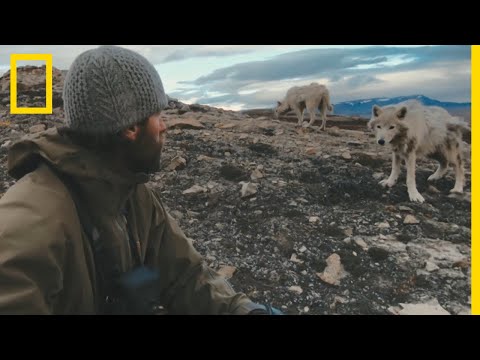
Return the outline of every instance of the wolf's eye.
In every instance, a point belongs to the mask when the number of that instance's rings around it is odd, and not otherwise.
[[[390,126],[389,128],[390,130],[395,128],[395,126]]]
[[[377,128],[380,129],[382,127],[379,125],[377,125]]]

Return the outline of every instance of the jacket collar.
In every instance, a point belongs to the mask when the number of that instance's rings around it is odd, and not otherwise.
[[[128,198],[137,185],[145,183],[150,179],[147,173],[134,173],[125,171],[121,173],[111,168],[108,160],[101,156],[89,150],[73,144],[68,137],[60,135],[57,129],[53,128],[38,134],[27,136],[13,145],[9,150],[8,168],[9,174],[18,179],[42,160],[46,162],[75,181],[80,189],[82,197],[92,211],[113,215],[118,214]]]

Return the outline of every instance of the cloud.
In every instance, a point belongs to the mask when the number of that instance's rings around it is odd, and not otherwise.
[[[223,48],[207,48],[203,47],[199,48],[194,48],[191,47],[175,50],[161,61],[161,63],[165,63],[175,61],[183,60],[195,57],[222,57],[243,54],[248,53],[253,51],[253,49],[248,49],[231,47]]]
[[[253,107],[260,106],[270,107],[277,99],[281,98],[289,87],[308,83],[315,81],[326,84],[330,89],[333,100],[337,102],[367,97],[407,95],[420,93],[446,101],[470,101],[470,46],[449,46],[391,47],[374,46],[357,49],[315,49],[295,51],[280,55],[268,60],[245,62],[217,69],[192,81],[187,81],[183,84],[218,92],[229,93],[220,99],[215,97],[200,99],[213,104],[217,101],[243,103]]]

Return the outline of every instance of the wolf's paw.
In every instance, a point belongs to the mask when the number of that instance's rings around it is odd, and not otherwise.
[[[410,201],[415,202],[423,203],[425,200],[423,196],[417,191],[413,192],[409,192],[409,195]]]
[[[383,187],[388,187],[390,188],[394,186],[396,182],[397,181],[392,181],[388,179],[386,179],[379,182],[379,184]]]
[[[450,193],[462,194],[463,192],[463,188],[455,186],[454,188],[450,190]]]

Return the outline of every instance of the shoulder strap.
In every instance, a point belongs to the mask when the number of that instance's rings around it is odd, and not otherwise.
[[[93,251],[93,255],[96,272],[97,291],[99,291],[98,297],[101,301],[98,308],[101,312],[104,306],[103,301],[105,297],[105,288],[106,284],[104,264],[103,253],[103,248],[98,229],[95,226],[89,211],[86,206],[85,202],[81,200],[80,192],[78,186],[72,178],[66,174],[58,170],[52,165],[47,163],[50,169],[64,185],[67,189],[75,205],[80,222],[81,225],[89,241]]]

